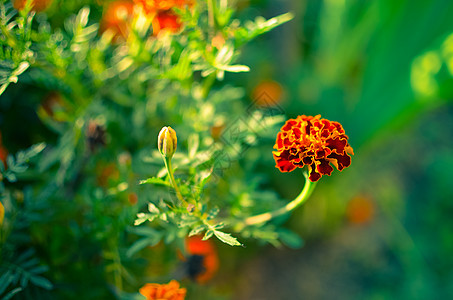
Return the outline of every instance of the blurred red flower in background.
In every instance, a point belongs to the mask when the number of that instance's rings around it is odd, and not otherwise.
[[[178,32],[181,28],[182,24],[178,16],[171,11],[169,10],[167,11],[161,11],[156,14],[152,22],[153,31],[153,35],[157,35],[160,31],[165,30],[169,31],[170,32]]]
[[[172,280],[167,284],[163,284],[149,283],[140,288],[139,293],[145,296],[147,300],[184,300],[186,295],[186,288],[180,288],[179,284],[176,280]]]
[[[158,33],[165,29],[167,31],[173,33],[177,32],[181,29],[182,25],[180,18],[170,9],[174,8],[178,8],[182,9],[186,6],[190,7],[194,5],[194,1],[190,0],[134,0],[135,3],[143,8],[144,12],[149,16],[153,18],[152,24],[153,30],[153,35],[158,35]]]
[[[49,7],[52,2],[52,0],[32,0],[32,6],[31,4],[32,10],[33,11],[39,12],[43,11]],[[24,9],[25,5],[27,0],[13,0],[13,5],[15,9],[20,10]]]
[[[186,250],[189,255],[186,261],[187,273],[190,278],[195,280],[200,283],[203,283],[211,279],[218,270],[219,264],[217,252],[214,243],[210,240],[203,241],[201,236],[193,236],[186,239]]]
[[[273,155],[276,162],[276,167],[282,172],[291,172],[297,167],[303,168],[307,164],[309,171],[309,180],[313,182],[317,181],[324,175],[330,175],[333,171],[332,163],[340,172],[351,164],[351,155],[354,155],[352,147],[348,144],[348,137],[340,123],[323,119],[318,115],[314,117],[302,115],[294,119],[289,119],[278,134],[274,148]]]
[[[119,38],[126,39],[129,33],[130,28],[130,24],[133,13],[134,7],[134,3],[130,1],[115,1],[108,4],[104,12],[102,19],[100,23],[100,32],[102,33],[110,29],[113,32],[114,36],[113,40],[115,41]]]
[[[0,131],[0,161],[2,161],[4,165],[5,169],[7,166],[7,160],[8,152],[4,146],[3,147],[2,139],[2,135]]]
[[[134,2],[142,6],[146,13],[151,13],[155,12],[159,10],[168,10],[175,7],[178,8],[183,8],[185,5],[192,6],[194,2],[193,0],[134,0]]]
[[[117,181],[120,177],[120,175],[119,171],[117,167],[114,163],[99,163],[96,167],[96,181],[98,186],[106,188],[113,182]]]

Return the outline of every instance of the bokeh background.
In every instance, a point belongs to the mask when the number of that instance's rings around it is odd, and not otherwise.
[[[262,92],[270,96],[272,105],[289,117],[320,114],[324,117],[342,123],[355,153],[351,167],[322,180],[308,202],[291,216],[286,225],[303,238],[303,246],[291,248],[249,242],[246,249],[218,245],[221,262],[220,272],[207,288],[232,299],[448,299],[453,297],[453,178],[453,166],[453,2],[449,0],[238,0],[238,18],[249,19],[262,14],[266,19],[291,10],[295,15],[294,20],[255,40],[244,48],[240,62],[252,67],[250,73],[226,75],[225,82],[245,88],[246,96],[244,100],[253,103]],[[43,139],[55,142],[57,137],[50,132],[35,113],[46,92],[28,84],[28,75],[24,74],[21,82],[8,88],[0,102],[0,128],[5,146],[13,153]],[[272,178],[267,186],[277,190],[283,198],[291,199],[299,193],[302,177],[298,174],[281,174],[274,166],[271,154],[261,155],[260,170]],[[90,1],[73,0],[60,15],[75,11]],[[56,12],[52,10],[54,26],[62,25]],[[94,15],[101,15],[101,11],[92,10]]]
[[[451,167],[453,163],[453,110],[452,103],[453,3],[449,1],[417,1],[306,0],[300,1],[252,1],[241,13],[253,14],[255,10],[264,11],[267,16],[287,10],[295,12],[295,20],[277,29],[246,48],[244,60],[251,64],[252,72],[245,83],[250,95],[261,81],[273,80],[281,84],[282,100],[279,104],[288,116],[294,117],[300,114],[318,114],[343,124],[355,152],[351,168],[322,181],[310,200],[290,218],[289,225],[305,239],[305,246],[299,250],[266,248],[258,257],[247,257],[245,266],[237,271],[244,284],[236,299],[439,299],[453,297],[452,266],[453,235],[451,221],[453,193]],[[298,176],[274,172],[274,184],[281,194],[289,199],[298,193]],[[268,86],[270,95],[276,87]]]
[[[307,204],[291,217],[289,225],[305,239],[305,246],[299,250],[276,250],[270,247],[258,257],[249,257],[244,268],[237,271],[247,284],[242,286],[235,299],[445,299],[453,296],[451,251],[453,246],[452,220],[453,194],[451,169],[453,162],[453,110],[452,103],[453,3],[449,1],[413,1],[310,0],[306,1],[254,1],[241,13],[252,14],[257,9],[269,15],[287,10],[295,11],[296,19],[246,48],[244,60],[253,66],[246,88],[251,92],[260,81],[273,80],[282,86],[282,100],[279,104],[288,116],[303,114],[318,114],[343,124],[355,152],[352,167],[323,181]],[[297,176],[274,173],[274,185],[289,199],[297,193]]]

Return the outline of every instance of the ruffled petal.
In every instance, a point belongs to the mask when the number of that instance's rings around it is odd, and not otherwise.
[[[308,166],[311,181],[317,181],[324,175],[331,175],[335,167],[340,171],[347,167],[351,164],[351,157],[354,153],[352,148],[348,142],[348,137],[340,123],[322,119],[320,115],[314,117],[302,115],[294,119],[289,119],[282,127],[278,134],[274,147],[273,155],[276,162],[276,167],[282,172],[290,172],[298,167],[301,168]]]

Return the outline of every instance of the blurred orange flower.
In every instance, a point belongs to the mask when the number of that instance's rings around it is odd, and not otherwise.
[[[38,12],[39,12],[43,11],[49,7],[52,2],[52,0],[31,0],[32,2],[32,10]],[[13,0],[13,5],[15,9],[20,10],[24,9],[25,5],[27,0]]]
[[[198,282],[203,283],[211,279],[218,270],[219,264],[217,252],[213,242],[210,240],[203,241],[201,236],[194,236],[186,239],[186,249],[189,256],[187,259],[187,271],[190,278],[194,279]]]
[[[59,110],[61,110],[63,106],[63,102],[62,97],[58,92],[52,91],[45,96],[42,101],[39,109],[43,111],[47,117],[55,118],[55,113]]]
[[[100,23],[100,32],[102,33],[110,29],[114,34],[113,40],[115,41],[120,38],[126,39],[129,33],[130,24],[133,13],[134,7],[134,3],[130,1],[121,1],[115,1],[108,4],[103,15],[102,19]]]
[[[0,146],[0,159],[3,163],[6,169],[7,165],[7,159],[8,153],[6,149],[1,145]]]
[[[110,163],[108,164],[99,164],[96,166],[97,182],[98,186],[103,187],[105,188],[109,186],[109,182],[112,181],[118,180],[120,176],[119,170],[118,169],[114,163]]]
[[[184,300],[186,295],[186,288],[180,288],[179,284],[176,280],[172,280],[167,284],[163,284],[149,283],[140,288],[139,293],[145,296],[147,300]]]
[[[317,181],[324,175],[331,175],[333,168],[331,164],[340,171],[351,165],[351,155],[354,155],[352,147],[348,144],[348,137],[340,123],[323,119],[318,115],[314,117],[302,115],[294,119],[289,119],[278,134],[274,148],[273,155],[276,162],[276,167],[282,172],[291,172],[297,167],[303,168],[307,164],[309,171],[309,180],[313,182]]]
[[[0,227],[2,226],[4,218],[5,212],[4,206],[3,205],[1,201],[0,203]]]
[[[349,222],[358,225],[367,223],[371,221],[374,215],[375,209],[374,203],[370,197],[365,196],[357,196],[351,199],[347,206],[346,213],[347,218]]]
[[[272,80],[266,80],[259,83],[255,88],[252,93],[252,99],[256,105],[267,107],[274,106],[281,102],[283,98],[283,89],[281,85],[277,82]]]
[[[135,4],[141,5],[146,13],[152,13],[159,10],[168,10],[175,7],[178,8],[182,8],[186,5],[191,6],[194,4],[194,0],[134,0]]]
[[[137,204],[138,200],[138,197],[136,193],[129,193],[128,196],[128,201],[130,205],[134,205]]]
[[[3,147],[2,140],[2,136],[0,131],[0,161],[2,161],[4,165],[5,168],[7,168],[7,160],[8,152],[4,146]]]
[[[163,30],[165,30],[173,33],[178,32],[181,28],[182,24],[180,21],[179,17],[171,11],[167,10],[168,11],[161,11],[156,14],[152,22],[153,31],[153,35],[157,35]]]
[[[211,132],[211,137],[215,140],[219,140],[222,135],[225,128],[225,125],[222,123],[220,123],[217,125],[212,126],[210,130]]]

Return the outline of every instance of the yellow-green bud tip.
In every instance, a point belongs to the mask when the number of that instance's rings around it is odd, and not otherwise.
[[[175,152],[177,147],[177,138],[175,130],[170,127],[171,126],[167,126],[162,128],[158,136],[158,148],[161,154],[165,157],[169,159],[171,159]]]

